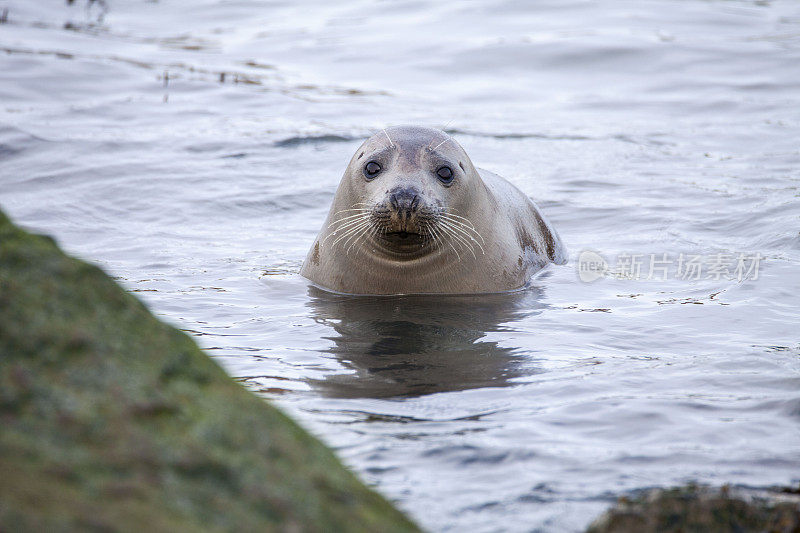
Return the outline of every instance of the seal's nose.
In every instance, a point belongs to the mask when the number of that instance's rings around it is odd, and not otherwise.
[[[419,206],[419,191],[412,187],[407,187],[405,188],[399,188],[395,189],[390,192],[390,203],[394,210],[400,215],[410,216],[410,214],[416,212]]]

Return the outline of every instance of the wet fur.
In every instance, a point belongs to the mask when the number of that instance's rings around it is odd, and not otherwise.
[[[329,214],[302,267],[301,274],[319,286],[338,292],[359,294],[490,293],[517,289],[526,285],[531,276],[551,262],[561,264],[566,263],[566,251],[558,235],[531,200],[505,179],[488,171],[476,169],[465,152],[455,140],[439,130],[415,127],[398,127],[384,130],[369,139],[356,151],[339,185]],[[413,219],[393,210],[388,198],[403,186],[415,191],[421,204]],[[386,246],[388,236],[405,234],[406,230],[413,232],[407,254]],[[444,187],[430,170],[441,164],[448,164],[456,175],[451,187]],[[387,169],[371,182],[364,178],[363,166],[372,159],[383,161]]]

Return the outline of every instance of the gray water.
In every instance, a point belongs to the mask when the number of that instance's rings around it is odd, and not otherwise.
[[[65,1],[0,0],[0,103],[0,204],[20,225],[54,235],[68,251],[98,263],[166,320],[190,333],[232,376],[289,412],[332,447],[347,464],[430,531],[574,531],[584,527],[617,496],[638,488],[697,482],[762,487],[800,481],[800,169],[800,4],[791,0],[758,2],[681,0],[482,2],[272,2],[252,0]],[[362,138],[387,125],[408,123],[445,128],[464,146],[477,166],[502,174],[537,201],[570,249],[570,264],[547,268],[525,292],[496,296],[365,298],[334,296],[313,288],[296,273],[325,216],[343,169]],[[612,274],[593,282],[580,281],[579,255],[591,248],[617,269],[627,254],[642,254],[642,280]],[[759,271],[712,273],[716,256],[749,258]],[[680,274],[676,263],[700,255],[706,269],[698,279]],[[672,261],[668,270],[649,273],[650,254]]]

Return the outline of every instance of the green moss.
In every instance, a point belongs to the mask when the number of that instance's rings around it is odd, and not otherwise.
[[[182,332],[155,320],[143,304],[117,286],[102,270],[64,255],[50,238],[32,235],[16,228],[0,211],[0,531],[320,531],[417,531],[416,527],[384,499],[358,481],[327,448],[270,405],[240,388]]]
[[[616,506],[608,511],[589,527],[588,533],[647,533],[651,532],[674,533],[783,532],[800,531],[800,499],[785,490],[781,492],[708,487],[693,485],[682,487],[642,491],[630,498],[621,498]]]

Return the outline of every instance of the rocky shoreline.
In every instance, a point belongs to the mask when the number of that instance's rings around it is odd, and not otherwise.
[[[800,490],[786,489],[753,489],[741,487],[712,487],[692,484],[682,487],[637,491],[629,496],[620,498],[617,504],[596,520],[588,529],[588,533],[642,533],[655,532],[668,533],[691,532],[757,532],[792,533],[800,531]]]
[[[127,293],[98,268],[65,255],[50,238],[19,230],[0,212],[0,498],[0,531],[278,531],[297,532],[364,531],[403,532],[419,530],[409,519],[344,468],[332,452],[279,411],[232,380],[182,332],[157,320],[138,299]]]

